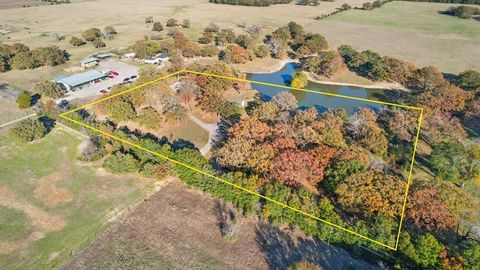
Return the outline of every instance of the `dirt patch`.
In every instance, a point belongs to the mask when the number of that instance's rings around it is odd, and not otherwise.
[[[36,189],[34,191],[34,197],[48,207],[54,207],[62,203],[69,202],[74,199],[74,195],[70,191],[65,188],[57,187],[56,184],[62,180],[66,180],[71,178],[71,170],[68,159],[67,154],[67,148],[63,147],[59,149],[63,155],[63,159],[61,167],[59,172],[56,172],[38,180]]]
[[[43,238],[45,234],[53,231],[57,231],[63,228],[67,223],[61,218],[48,213],[41,209],[29,203],[24,201],[16,196],[13,191],[12,191],[6,187],[0,187],[0,206],[4,206],[24,211],[27,215],[31,224],[35,231],[25,239],[16,241],[4,241],[0,242],[0,254],[4,254],[9,253],[17,249],[20,249],[27,246],[31,242]]]
[[[37,188],[34,191],[34,195],[36,199],[40,201],[44,204],[49,207],[54,207],[62,203],[69,202],[73,200],[74,198],[73,194],[65,188],[56,187],[56,183],[64,179],[64,175],[61,173],[53,173],[39,180]]]

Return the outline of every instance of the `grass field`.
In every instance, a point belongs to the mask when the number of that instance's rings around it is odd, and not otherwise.
[[[99,0],[95,1],[76,2],[71,4],[22,8],[0,9],[0,25],[12,33],[0,36],[0,42],[10,43],[22,42],[33,48],[41,46],[56,45],[71,52],[71,62],[55,68],[42,68],[31,71],[16,71],[0,74],[0,81],[4,81],[23,89],[30,89],[35,82],[46,79],[63,72],[63,68],[74,65],[78,65],[78,61],[91,54],[113,50],[120,50],[132,45],[135,41],[152,35],[151,26],[144,24],[145,17],[153,16],[155,21],[165,23],[168,18],[175,18],[180,21],[187,18],[191,20],[193,26],[185,33],[192,38],[199,38],[201,30],[212,20],[221,26],[240,31],[238,25],[244,22],[248,24],[259,23],[264,27],[264,34],[291,21],[296,21],[305,26],[307,30],[325,35],[333,47],[343,44],[350,44],[359,49],[370,49],[409,60],[421,66],[436,65],[443,71],[457,73],[468,68],[480,68],[480,65],[476,59],[480,58],[480,24],[473,20],[466,20],[438,14],[438,11],[447,8],[451,4],[396,2],[390,3],[372,11],[352,10],[335,15],[323,20],[313,20],[316,16],[332,12],[346,2],[355,8],[368,0],[352,0],[329,2],[322,2],[320,6],[312,7],[293,5],[276,5],[268,7],[250,7],[212,4],[205,0],[169,0],[161,1],[147,0],[131,1]],[[73,35],[80,36],[82,32],[91,27],[103,28],[109,25],[114,26],[119,33],[114,40],[106,40],[107,48],[95,49],[90,43],[80,47],[73,47],[67,42]],[[55,31],[65,36],[65,40],[55,43],[50,36]],[[159,33],[165,36],[168,30]],[[264,70],[250,67],[251,70]]]
[[[57,267],[60,263],[89,243],[113,221],[154,191],[157,181],[127,175],[111,175],[100,170],[97,164],[85,164],[76,160],[77,152],[82,140],[68,131],[57,128],[43,139],[26,145],[18,145],[8,138],[4,131],[0,137],[0,217],[0,269],[49,269]]]
[[[94,242],[61,268],[66,270],[95,269],[199,269],[279,269],[286,269],[297,261],[303,259],[322,266],[325,270],[348,269],[380,269],[363,261],[354,259],[344,250],[310,238],[301,233],[278,229],[258,221],[254,216],[246,217],[237,214],[236,223],[237,241],[228,241],[222,237],[218,225],[219,221],[216,207],[221,202],[202,192],[188,188],[178,180],[171,180],[160,191],[138,206],[135,210],[104,233]]]
[[[308,25],[309,30],[325,34],[326,38],[334,45],[349,44],[361,50],[370,49],[388,55],[400,57],[413,62],[420,66],[434,65],[443,71],[457,73],[469,68],[480,69],[480,23],[475,20],[467,20],[439,14],[438,11],[447,9],[451,4],[422,3],[394,1],[372,11],[358,10],[349,10]]]

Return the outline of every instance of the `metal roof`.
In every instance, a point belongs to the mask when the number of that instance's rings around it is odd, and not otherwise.
[[[103,78],[107,76],[106,74],[97,70],[91,70],[93,71],[89,71],[65,77],[55,81],[60,82],[61,82],[68,85],[72,87],[74,87],[93,81],[97,79]]]
[[[103,59],[107,58],[112,57],[115,55],[111,53],[102,53],[95,56],[98,58]]]
[[[96,61],[98,61],[98,59],[94,57],[91,57],[84,59],[79,62],[83,65],[84,64],[85,64]]]

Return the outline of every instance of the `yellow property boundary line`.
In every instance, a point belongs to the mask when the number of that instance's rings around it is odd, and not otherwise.
[[[159,78],[98,100],[81,106],[61,114],[58,116],[64,119],[103,135],[154,155],[167,160],[173,163],[192,170],[203,175],[214,179],[243,191],[279,205],[285,208],[304,215],[346,232],[350,233],[363,239],[379,245],[390,250],[397,250],[404,217],[413,168],[416,151],[418,143],[423,115],[423,108],[393,103],[348,96],[319,91],[291,87],[269,83],[206,73],[188,70],[182,70],[163,76]],[[399,225],[396,238],[395,245],[391,246],[338,225],[330,222],[276,200],[265,196],[254,191],[250,190],[204,171],[183,162],[178,161],[114,135],[103,131],[68,117],[66,115],[113,98],[144,87],[176,75],[182,74],[187,73],[214,77],[242,82],[260,84],[260,85],[271,86],[291,90],[314,93],[323,95],[343,98],[385,105],[395,106],[403,108],[416,110],[420,111],[417,128],[416,136],[414,140],[414,145],[409,172],[407,179],[407,184],[405,192]]]

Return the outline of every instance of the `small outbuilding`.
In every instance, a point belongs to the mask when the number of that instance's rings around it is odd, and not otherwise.
[[[99,59],[95,57],[89,57],[80,61],[81,66],[84,68],[89,68],[94,67],[98,65]]]

